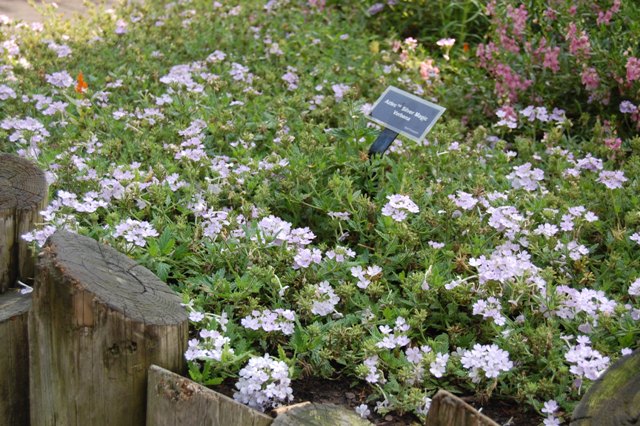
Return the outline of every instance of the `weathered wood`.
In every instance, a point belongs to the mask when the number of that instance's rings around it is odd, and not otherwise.
[[[611,426],[634,425],[640,424],[640,349],[621,359],[607,369],[599,379],[595,381],[574,410],[570,426]]]
[[[272,426],[297,426],[301,425],[310,426],[362,426],[373,425],[370,422],[360,417],[356,412],[334,404],[302,403],[283,410],[276,418],[273,422]]]
[[[9,288],[14,286],[17,279],[30,282],[33,277],[34,257],[29,251],[28,244],[19,237],[32,230],[35,224],[41,220],[39,212],[45,208],[46,202],[47,186],[44,173],[34,165],[25,159],[7,154],[0,154],[0,293],[4,292]]]
[[[473,407],[454,395],[441,389],[433,398],[430,409],[427,415],[425,426],[500,426],[488,417],[480,413]]]
[[[29,424],[29,364],[28,325],[28,313],[31,306],[31,294],[23,295],[16,291],[10,291],[0,296],[0,348],[0,407],[0,425],[25,426]]]
[[[147,426],[269,426],[272,422],[272,418],[249,407],[239,403],[228,397],[181,376],[154,365],[149,368],[149,376],[147,396]]]
[[[104,425],[145,425],[147,369],[153,363],[174,371],[183,372],[185,367],[184,355],[188,337],[188,319],[177,295],[149,271],[115,250],[86,237],[59,230],[50,238],[40,254],[33,293],[33,305],[29,319],[31,378],[31,421],[33,425],[97,426]]]

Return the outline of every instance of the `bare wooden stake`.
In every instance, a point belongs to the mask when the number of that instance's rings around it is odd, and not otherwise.
[[[27,243],[19,237],[32,230],[35,224],[41,220],[39,212],[45,208],[47,196],[47,186],[44,173],[33,164],[26,160],[12,155],[0,153],[0,293],[4,293],[9,288],[15,286],[16,280],[20,279],[30,284],[33,277],[34,261]]]
[[[187,348],[188,319],[177,295],[149,271],[115,250],[92,239],[65,231],[57,231],[48,241],[41,253],[36,274],[29,325],[31,373],[31,425],[99,426],[104,425],[145,425],[147,370],[152,363],[182,373],[185,368],[184,352]]]
[[[0,407],[0,424],[15,426],[27,426],[29,422],[29,367],[28,324],[28,313],[31,306],[31,295],[23,295],[16,291],[10,291],[0,296],[0,348]]]

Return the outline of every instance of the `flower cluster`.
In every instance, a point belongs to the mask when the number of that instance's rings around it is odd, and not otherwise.
[[[392,217],[395,221],[400,222],[404,221],[407,217],[407,213],[417,213],[420,211],[418,206],[406,195],[395,194],[395,195],[386,196],[389,202],[383,206],[382,215]]]
[[[475,344],[472,350],[460,350],[461,356],[461,360],[463,367],[469,371],[469,376],[474,383],[479,383],[483,377],[488,378],[497,378],[500,372],[507,372],[513,368],[513,363],[509,358],[509,353],[501,349],[496,344],[487,345]]]
[[[606,369],[609,365],[610,359],[591,347],[591,340],[586,336],[578,336],[576,345],[570,347],[565,355],[565,359],[571,364],[570,371],[577,376],[576,385],[579,387],[582,382],[582,378],[586,378],[592,380],[596,380]]]
[[[505,325],[506,319],[501,312],[502,307],[500,301],[494,297],[490,297],[486,299],[480,299],[473,304],[473,315],[480,315],[484,318],[492,318],[495,324],[501,326]]]
[[[522,165],[513,167],[513,172],[507,175],[506,178],[510,180],[513,188],[518,189],[522,188],[528,191],[534,191],[539,187],[538,183],[544,179],[544,172],[538,168],[532,169],[531,163],[526,163]]]
[[[340,297],[336,295],[335,291],[327,281],[323,281],[315,286],[315,296],[312,307],[311,312],[316,315],[325,316],[333,312],[340,299]]]
[[[411,340],[407,337],[406,333],[410,328],[403,317],[399,316],[397,318],[393,329],[387,325],[379,326],[379,330],[384,336],[382,340],[376,343],[376,347],[380,348],[393,349],[408,345]]]
[[[371,284],[372,280],[382,272],[382,268],[376,265],[372,265],[365,269],[360,266],[351,267],[350,271],[352,276],[358,279],[358,283],[356,284],[360,289],[365,289]]]
[[[270,357],[268,353],[261,357],[254,357],[250,358],[246,366],[239,371],[239,379],[235,386],[237,390],[233,396],[235,400],[259,410],[264,411],[268,408],[277,406],[287,401],[293,400],[293,392],[291,386],[291,381],[287,364],[284,362]]]
[[[294,330],[295,312],[291,310],[287,310],[279,308],[273,311],[266,309],[262,311],[255,310],[249,315],[243,318],[241,321],[242,326],[249,329],[256,330],[262,329],[267,332],[280,331],[285,335],[289,335],[293,334]]]
[[[157,237],[159,234],[149,222],[134,220],[129,218],[116,226],[112,234],[113,238],[123,237],[128,242],[140,247],[145,247],[146,243],[146,238],[153,237]]]

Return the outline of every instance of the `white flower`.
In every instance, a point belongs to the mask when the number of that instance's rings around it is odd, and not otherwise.
[[[315,286],[316,297],[313,301],[311,312],[317,315],[325,316],[333,312],[337,304],[340,300],[340,297],[336,295],[334,290],[327,281],[324,281]]]
[[[361,404],[355,408],[356,413],[362,417],[363,418],[367,418],[371,413],[367,404]]]
[[[293,400],[293,395],[288,367],[286,363],[270,357],[268,353],[261,357],[252,357],[244,368],[239,371],[239,379],[235,386],[238,390],[233,396],[235,400],[254,408],[263,411],[268,408],[277,406],[284,402]]]
[[[382,215],[392,217],[395,221],[400,222],[404,221],[407,217],[407,212],[413,213],[417,213],[420,211],[418,206],[407,196],[398,194],[387,196],[389,202],[383,206]]]

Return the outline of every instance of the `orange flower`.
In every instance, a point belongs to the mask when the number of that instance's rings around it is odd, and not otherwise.
[[[470,50],[469,45],[469,44],[465,42],[464,44],[463,42],[463,51],[466,53]]]
[[[77,79],[77,84],[74,90],[78,93],[84,93],[88,88],[88,84],[84,81],[83,74],[82,72],[79,72]]]

